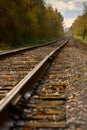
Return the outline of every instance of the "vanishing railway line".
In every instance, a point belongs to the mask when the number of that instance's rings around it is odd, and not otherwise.
[[[45,47],[36,48],[23,51],[21,50],[16,52],[8,53],[8,52],[0,56],[0,69],[1,67],[0,87],[0,130],[87,130],[87,73],[87,45],[76,39],[70,38],[70,40],[63,40],[49,45]],[[27,58],[27,63],[25,62]],[[22,57],[25,55],[25,58]]]
[[[13,51],[9,53],[9,52],[1,54],[0,57],[1,58],[0,61],[0,100],[5,97],[8,92],[9,91],[15,86],[16,86],[18,82],[26,76],[40,61],[46,56],[60,44],[61,42],[59,44],[58,43],[58,42],[51,45],[39,47],[36,47],[32,49],[29,52],[28,49],[23,49],[19,51],[20,50],[16,51]]]
[[[65,92],[66,86],[67,85],[58,83],[56,77],[58,73],[57,72],[57,64],[53,63],[52,67],[50,69],[49,66],[53,61],[63,46],[65,46],[68,41],[69,40],[63,40],[52,44],[38,48],[32,49],[29,51],[22,51],[15,53],[10,56],[11,54],[7,53],[8,57],[7,58],[5,54],[2,56],[0,56],[1,60],[1,64],[0,71],[1,71],[0,78],[1,79],[0,84],[0,114],[2,117],[3,113],[7,113],[5,118],[7,118],[11,121],[8,121],[10,125],[5,126],[1,126],[1,130],[3,129],[14,130],[19,130],[24,129],[22,130],[51,129],[57,129],[57,130],[61,128],[61,130],[66,128],[67,126],[66,122],[65,107],[66,97]],[[2,119],[5,120],[7,119]],[[10,123],[13,122],[12,124]]]

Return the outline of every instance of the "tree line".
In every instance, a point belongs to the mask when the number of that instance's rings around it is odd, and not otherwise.
[[[77,18],[72,25],[70,29],[73,36],[74,36],[87,41],[87,3],[85,2],[83,3],[84,9],[83,10],[83,14],[77,17]]]
[[[0,0],[0,44],[6,44],[6,45],[15,47],[17,46],[21,46],[25,44],[29,44],[29,42],[36,41],[46,41],[57,38],[63,36],[64,32],[63,31],[63,18],[60,12],[57,11],[57,8],[55,11],[51,6],[47,6],[46,3],[45,4],[43,0],[8,0],[10,1],[4,0]]]

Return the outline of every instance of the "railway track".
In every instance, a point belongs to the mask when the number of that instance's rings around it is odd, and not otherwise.
[[[1,116],[2,114],[5,110],[8,118],[8,115],[10,116],[10,119],[13,119],[13,122],[18,121],[8,128],[12,130],[21,129],[25,130],[34,129],[32,130],[41,129],[65,129],[67,126],[66,122],[65,107],[65,103],[67,98],[65,94],[66,85],[64,84],[56,83],[56,72],[56,63],[54,63],[47,73],[45,72],[49,67],[49,66],[53,61],[60,50],[67,42],[67,41],[61,45],[59,46],[58,42],[49,46],[37,48],[30,51],[21,52],[16,54],[12,56],[1,58],[2,63],[5,66],[1,66],[1,71],[4,74],[0,75],[2,79],[1,81],[0,90],[0,111]],[[39,81],[39,74],[42,78]],[[54,79],[54,84],[52,82],[51,84],[53,78]],[[38,78],[39,84],[37,81]],[[43,78],[42,76],[43,74],[44,76]],[[45,49],[45,54],[44,52]],[[8,114],[7,113],[11,112]],[[48,125],[49,122],[49,127]]]
[[[0,56],[0,100],[1,100],[7,95],[10,90],[11,92],[11,89],[19,83],[19,81],[25,77],[38,63],[47,55],[54,49],[60,44],[61,44],[62,40],[61,43],[60,41],[58,45],[58,42],[55,43],[50,45],[39,47],[36,46],[36,47],[28,49],[29,48],[17,50],[3,53]]]

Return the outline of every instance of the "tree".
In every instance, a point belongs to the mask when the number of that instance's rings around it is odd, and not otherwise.
[[[63,18],[61,14],[56,10],[56,11],[50,6],[51,7],[44,6],[46,5],[43,0],[8,0],[10,1],[4,0],[0,0],[0,42],[4,42],[5,43],[9,46],[14,46],[12,47],[19,46],[25,44],[29,44],[30,41],[35,41],[39,39],[40,40],[50,40],[59,37],[63,35],[63,25],[62,27]]]
[[[83,3],[84,9],[83,10],[83,14],[77,17],[77,18],[74,22],[72,26],[72,28],[74,35],[83,39],[86,39],[87,37],[87,3],[85,3],[87,2]]]

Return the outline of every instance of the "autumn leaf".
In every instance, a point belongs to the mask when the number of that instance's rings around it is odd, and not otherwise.
[[[14,79],[11,77],[6,78],[9,80],[7,81],[12,81]]]

